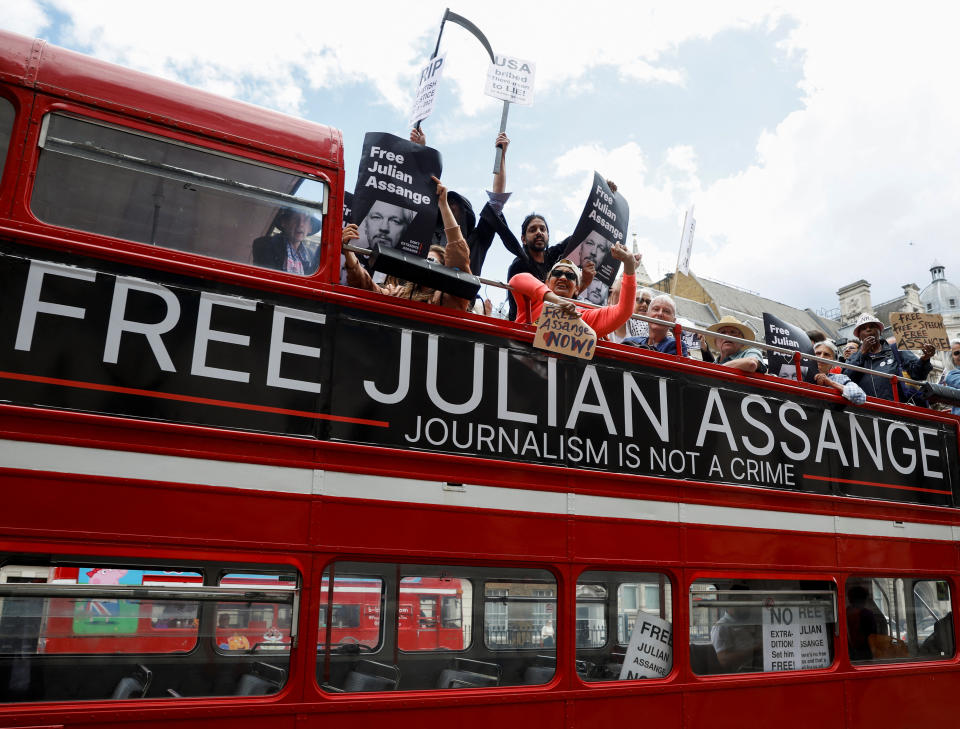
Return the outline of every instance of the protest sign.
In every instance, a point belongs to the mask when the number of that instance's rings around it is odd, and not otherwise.
[[[676,322],[685,328],[682,331],[682,340],[688,350],[699,350],[701,338],[697,332],[690,331],[687,327],[694,326],[693,322],[684,318],[677,318]]]
[[[665,677],[672,669],[672,624],[668,621],[653,615],[640,612],[637,616],[619,675],[619,680]]]
[[[542,309],[533,346],[536,348],[584,359],[592,359],[595,351],[596,333],[579,316],[571,317],[564,313],[560,307],[545,304]]]
[[[408,123],[410,127],[414,127],[419,122],[427,118],[432,112],[436,98],[446,56],[439,55],[430,59],[426,65],[421,69],[418,86],[411,109]]]
[[[599,173],[595,172],[593,184],[586,204],[571,238],[575,246],[568,257],[582,267],[587,260],[596,263],[596,274],[593,282],[582,295],[587,301],[599,305],[606,304],[609,289],[617,274],[621,263],[610,254],[611,246],[624,243],[629,217],[629,205],[622,195],[611,191],[606,181]]]
[[[691,254],[696,222],[693,214],[694,206],[691,206],[685,214],[684,225],[681,239],[680,252],[678,260],[678,271],[685,275],[689,275],[689,262]]]
[[[830,644],[827,625],[833,618],[832,612],[827,606],[811,604],[794,604],[781,606],[763,606],[762,611],[763,662],[764,672],[824,668],[830,665]]]
[[[506,56],[496,55],[494,63],[489,64],[484,93],[489,96],[512,103],[524,105],[532,105],[535,73],[536,66],[533,62]]]
[[[344,192],[343,206],[342,225],[344,227],[350,223],[352,219],[353,194],[347,191]]]
[[[370,132],[365,135],[356,186],[353,197],[352,221],[358,223],[359,235],[358,245],[369,249],[378,244],[381,248],[395,248],[408,253],[426,257],[437,220],[436,183],[431,180],[431,176],[440,177],[442,169],[441,157],[436,150],[387,133]]]
[[[932,345],[937,351],[946,351],[950,349],[950,342],[943,323],[942,315],[913,312],[907,313],[895,312],[890,314],[890,322],[896,337],[898,347],[904,349],[919,349],[928,344]]]
[[[813,345],[803,330],[785,322],[770,314],[764,312],[763,317],[765,340],[767,344],[796,350],[806,354],[814,354]],[[771,350],[767,354],[769,374],[786,379],[796,380],[796,368],[792,356]],[[803,381],[812,383],[819,371],[817,363],[804,357],[801,361],[801,370]]]
[[[345,190],[344,194],[342,214],[342,227],[346,227],[352,221],[353,194]],[[347,277],[345,255],[341,251],[340,258],[340,283],[347,286]]]

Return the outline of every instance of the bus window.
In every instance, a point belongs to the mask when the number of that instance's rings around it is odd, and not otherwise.
[[[374,691],[448,689],[547,684],[556,672],[555,625],[557,587],[555,578],[546,570],[479,566],[451,566],[341,562],[324,572],[320,598],[321,612],[317,680],[322,690],[332,694]],[[341,613],[359,621],[359,627],[337,628],[326,616]]]
[[[15,115],[13,105],[6,99],[0,96],[0,175],[2,175],[11,138],[14,119]]]
[[[581,574],[577,584],[577,621],[576,628],[577,672],[585,681],[614,681],[667,676],[672,668],[672,591],[670,581],[665,574],[651,573],[591,571]],[[616,641],[611,640],[610,626],[616,625]]]
[[[292,618],[297,607],[297,576],[231,573],[216,586],[204,584],[204,572],[111,565],[60,565],[52,566],[0,566],[0,687],[0,701],[40,701],[186,697],[277,693],[284,684],[288,668]],[[227,622],[234,623],[234,633],[249,639],[249,650],[226,651],[212,663],[209,650],[197,648],[215,643]],[[280,640],[263,639],[272,630],[279,632]]]
[[[41,150],[30,206],[37,218],[52,224],[231,261],[254,264],[308,275],[315,272],[319,258],[319,232],[329,190],[323,182],[274,167],[244,161],[224,154],[102,123],[51,113],[44,118],[40,142]],[[277,243],[296,235],[294,266],[287,265],[287,248]]]
[[[825,581],[795,580],[712,579],[694,581],[690,591],[690,658],[692,671],[699,675],[751,672],[772,672],[826,668],[832,664],[834,656],[834,639],[837,629],[836,591],[833,583]]]
[[[950,589],[947,580],[882,577],[851,577],[846,584],[846,617],[848,652],[853,663],[878,663],[915,660],[948,659],[954,655],[955,643]]]

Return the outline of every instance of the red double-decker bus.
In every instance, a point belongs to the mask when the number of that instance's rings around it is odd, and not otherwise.
[[[501,726],[602,727],[639,721],[660,727],[915,727],[948,724],[960,684],[953,619],[958,591],[958,420],[950,415],[879,400],[853,407],[831,390],[603,342],[589,363],[533,349],[533,328],[340,286],[343,155],[339,132],[133,72],[12,34],[0,33],[0,629],[0,726],[155,727]],[[305,243],[319,254],[317,271],[302,275],[254,265],[252,242],[272,236],[291,209],[314,221]]]

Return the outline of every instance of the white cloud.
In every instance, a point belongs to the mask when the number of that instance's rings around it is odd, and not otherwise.
[[[927,283],[927,264],[938,256],[954,280],[960,280],[956,240],[960,195],[960,99],[955,92],[955,70],[960,64],[951,6],[942,4],[834,3],[808,2],[776,5],[766,2],[612,4],[596,9],[567,0],[549,5],[491,1],[462,11],[484,31],[497,51],[537,62],[536,98],[562,98],[573,105],[613,68],[622,80],[683,88],[691,79],[677,50],[692,40],[708,41],[726,30],[789,31],[780,49],[801,64],[803,105],[757,137],[754,153],[725,178],[705,183],[699,160],[708,157],[702,138],[664,135],[658,148],[643,135],[658,122],[658,108],[646,108],[631,139],[606,138],[603,122],[593,124],[580,144],[559,143],[546,159],[531,159],[511,149],[511,219],[535,208],[556,216],[555,228],[573,228],[594,168],[616,181],[631,205],[631,229],[649,244],[644,260],[650,271],[672,270],[683,209],[696,202],[698,227],[691,265],[696,273],[736,283],[792,303],[829,306],[838,287],[863,276],[873,282],[875,301],[895,296],[904,282]],[[24,1],[4,5],[1,25],[26,34],[41,34],[47,27],[46,6],[71,19],[65,43],[107,59],[294,113],[303,113],[307,97],[319,90],[369,83],[375,98],[356,99],[405,113],[418,69],[433,46],[444,2],[274,3],[265,14],[263,4],[172,0],[161,7],[103,0],[51,0],[44,6]],[[458,113],[431,128],[432,141],[446,145],[476,139],[483,168],[455,172],[488,175],[488,120],[497,104],[481,94],[486,55],[463,28],[447,25],[443,45],[450,61],[445,76]],[[632,114],[631,99],[614,99],[613,113]],[[542,120],[536,105],[510,119]],[[746,69],[730,67],[721,72],[736,75]],[[713,122],[709,114],[703,115],[704,130]]]
[[[6,2],[0,12],[0,27],[8,31],[30,36],[36,36],[48,27],[49,19],[39,3],[28,1],[22,2]]]

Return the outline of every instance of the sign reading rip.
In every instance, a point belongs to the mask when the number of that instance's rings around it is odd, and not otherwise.
[[[938,314],[928,314],[916,312],[892,312],[889,317],[896,339],[898,347],[905,349],[918,349],[927,344],[932,344],[937,351],[948,351],[951,346],[944,327],[942,315]]]
[[[588,360],[593,358],[597,339],[596,334],[579,316],[569,317],[557,306],[543,305],[533,346],[540,349]]]

